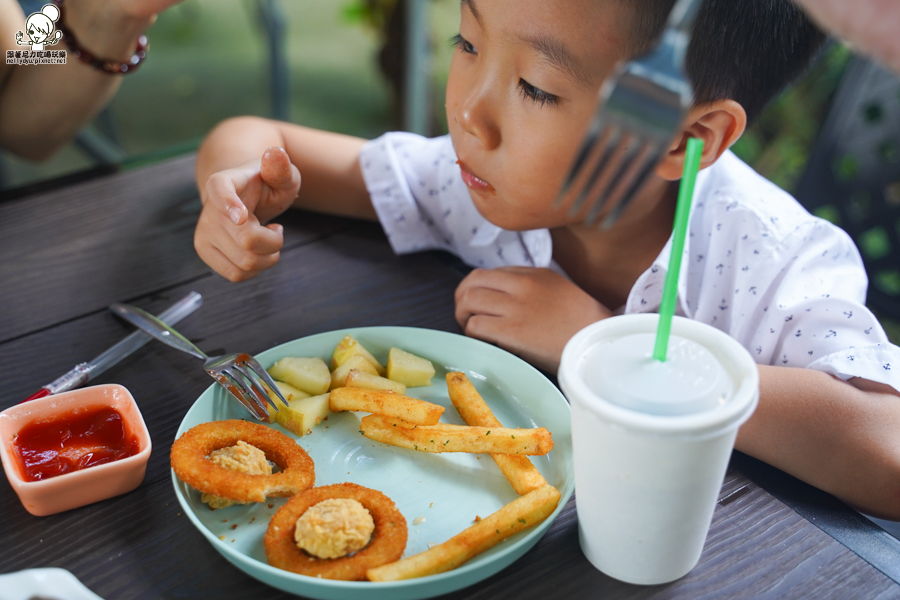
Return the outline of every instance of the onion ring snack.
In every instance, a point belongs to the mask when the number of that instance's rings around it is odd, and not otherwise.
[[[291,496],[314,485],[315,479],[314,464],[306,451],[291,438],[269,427],[241,420],[227,420],[203,423],[190,429],[174,442],[170,454],[171,465],[177,476],[188,485],[204,493],[239,502],[264,502],[267,496]],[[263,450],[267,459],[276,464],[281,471],[268,475],[251,475],[227,469],[212,462],[208,457],[213,451],[226,447],[236,445],[239,440]]]
[[[365,580],[367,569],[397,561],[403,554],[407,540],[407,522],[391,499],[379,491],[351,483],[344,483],[308,489],[296,495],[277,511],[271,520],[264,538],[264,547],[269,564],[281,569],[306,576],[337,580]],[[294,539],[295,527],[298,520],[310,507],[331,498],[343,498],[356,500],[371,514],[375,527],[371,540],[367,546],[351,555],[333,559],[318,559],[298,549]]]

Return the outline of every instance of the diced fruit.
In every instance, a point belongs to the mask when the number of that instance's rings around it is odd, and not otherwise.
[[[287,408],[281,408],[276,416],[277,423],[289,431],[300,436],[310,433],[311,429],[327,418],[331,413],[329,406],[329,393],[290,401]]]
[[[386,371],[385,367],[359,342],[350,335],[346,335],[336,347],[333,353],[330,366],[333,371],[342,365],[352,356],[361,356],[370,361],[377,371],[376,375],[384,375]]]
[[[288,402],[292,400],[301,399],[310,397],[310,394],[302,391],[282,381],[275,381],[276,385],[281,393]],[[275,423],[277,413],[273,406],[270,404],[268,405],[269,421],[271,423]],[[279,408],[283,408],[280,401],[274,393],[270,393],[270,397],[278,404]]]
[[[325,362],[320,358],[310,358],[286,357],[275,363],[268,371],[274,379],[285,382],[311,395],[323,394],[328,391],[331,381],[331,374]]]
[[[361,355],[353,355],[331,373],[331,384],[330,389],[345,386],[346,379],[351,369],[368,373],[377,377],[378,375],[376,368],[368,359]]]
[[[402,383],[409,387],[414,387],[431,385],[431,379],[435,374],[434,365],[428,360],[395,347],[391,347],[387,367],[387,379]]]
[[[345,387],[352,387],[379,390],[386,390],[393,391],[400,394],[405,394],[406,388],[405,384],[398,382],[392,381],[386,378],[353,369],[347,376]]]

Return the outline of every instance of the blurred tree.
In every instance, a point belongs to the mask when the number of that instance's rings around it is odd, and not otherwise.
[[[759,118],[733,147],[734,152],[764,176],[789,192],[793,192],[796,184],[806,165],[810,152],[831,105],[831,101],[851,56],[850,50],[845,46],[835,43],[826,48],[807,73],[772,102]]]

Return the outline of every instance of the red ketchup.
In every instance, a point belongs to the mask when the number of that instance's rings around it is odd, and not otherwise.
[[[139,450],[139,440],[126,427],[121,415],[115,409],[105,406],[97,406],[60,415],[50,420],[40,420],[24,426],[18,433],[13,443],[25,481],[39,481],[67,473],[118,460],[137,454]]]

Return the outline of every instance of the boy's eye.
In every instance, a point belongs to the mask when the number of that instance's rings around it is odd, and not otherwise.
[[[464,53],[469,54],[477,54],[477,52],[473,45],[459,34],[451,38],[451,43],[453,47],[458,49]]]
[[[524,98],[531,100],[533,103],[538,104],[542,107],[548,105],[554,107],[559,104],[559,97],[544,91],[532,85],[523,79],[520,79],[518,86]]]

